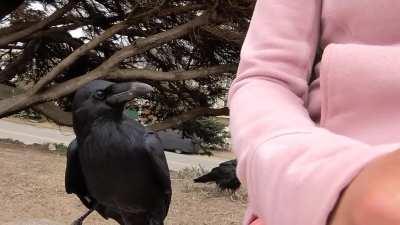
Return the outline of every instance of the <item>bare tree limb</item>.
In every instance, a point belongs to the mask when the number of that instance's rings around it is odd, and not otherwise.
[[[183,7],[175,7],[163,10],[162,12],[159,12],[161,5],[156,7],[149,11],[130,17],[126,20],[111,27],[95,38],[89,42],[83,45],[71,54],[61,62],[41,79],[30,92],[31,92],[31,95],[38,92],[41,88],[51,81],[59,74],[64,70],[75,62],[79,58],[84,55],[89,51],[108,38],[126,28],[130,26],[128,25],[145,19],[149,16],[153,15],[157,13],[159,16],[163,16],[181,13],[205,8],[205,5],[194,5]],[[40,32],[34,35],[36,37],[43,35],[49,35],[50,30],[55,29],[54,31],[65,30],[64,28],[53,28],[47,31]]]
[[[73,126],[72,113],[63,111],[57,107],[54,103],[50,102],[46,102],[46,103],[37,104],[32,106],[32,109],[37,112],[40,113],[57,124],[60,125],[69,126]]]
[[[54,103],[50,102],[45,102],[47,103],[43,103],[32,106],[32,109],[37,112],[42,114],[59,125],[72,126],[72,115],[71,113],[60,110]],[[22,93],[23,93],[23,89],[14,88],[6,85],[0,84],[0,99],[4,99],[9,98],[17,94]]]
[[[100,35],[96,37],[76,50],[63,60],[54,68],[41,79],[33,88],[30,92],[31,95],[36,93],[47,84],[52,81],[55,77],[69,66],[73,64],[78,58],[85,54],[90,50],[94,48],[99,44],[113,35],[126,28],[132,23],[140,21],[154,14],[158,13],[162,5],[156,7],[149,11],[133,16],[128,16],[127,20],[124,21],[113,26],[106,30]],[[172,9],[163,10],[163,12],[166,16],[169,13],[174,13],[177,8],[170,8]],[[187,9],[191,10],[190,8]]]
[[[205,116],[214,116],[229,115],[229,110],[227,107],[216,109],[214,109],[206,107],[199,107],[172,118],[166,120],[149,126],[152,129],[156,131],[168,129],[177,127],[183,123],[198,118],[196,117]]]
[[[184,113],[175,117],[166,120],[149,126],[152,129],[157,131],[171,128],[175,128],[183,123],[201,116],[215,116],[228,115],[229,111],[227,107],[222,108],[218,109],[214,109],[205,107],[200,107]],[[68,112],[65,112],[59,109],[54,103],[47,102],[39,104],[33,106],[32,109],[42,114],[59,125],[72,126],[72,114]],[[23,92],[23,90],[11,87],[6,85],[0,84],[0,99],[8,98],[19,93]]]
[[[58,27],[64,29],[68,26],[70,30],[87,25],[96,25],[100,22],[92,18],[76,18],[72,16],[65,16],[67,17],[62,17],[55,20],[46,26],[49,27]],[[20,23],[16,24],[12,24],[11,26],[0,28],[0,37],[23,30],[28,28],[40,22],[41,21],[30,21],[28,22]],[[117,21],[122,20],[119,16],[114,16],[110,17],[107,17],[104,21],[108,23],[112,23]]]
[[[111,27],[101,34],[101,35],[96,37],[89,42],[83,45],[77,49],[64,59],[55,67],[48,73],[34,86],[30,92],[31,95],[36,93],[47,84],[52,81],[55,77],[71,65],[80,57],[87,53],[90,50],[94,48],[99,44],[106,39],[110,37],[119,31],[129,26],[124,23],[120,23]]]
[[[82,76],[69,80],[52,88],[37,96],[41,99],[38,101],[46,101],[54,99],[73,92],[79,87],[95,79],[98,79],[106,76],[111,69],[120,62],[126,58],[142,53],[148,50],[158,46],[163,43],[173,40],[186,34],[190,32],[195,28],[208,23],[209,19],[208,14],[197,17],[187,23],[176,27],[170,30],[153,35],[141,40],[137,40],[134,45],[128,46],[122,49],[117,52],[95,69]],[[0,114],[1,116],[1,109]],[[1,107],[1,101],[0,104]]]
[[[212,74],[223,73],[236,72],[237,68],[237,65],[217,65],[219,66],[207,67],[193,70],[185,71],[172,71],[166,72],[158,71],[143,69],[124,69],[114,70],[109,72],[107,78],[111,79],[120,80],[134,80],[143,79],[163,81],[169,81],[186,80],[198,78],[203,78],[208,76]]]
[[[33,33],[44,28],[50,24],[52,22],[58,18],[62,16],[68,11],[72,9],[79,0],[70,0],[65,6],[55,12],[50,16],[44,20],[29,27],[23,30],[19,31],[15,33],[9,34],[0,38],[0,46],[5,46],[22,38],[32,34]]]
[[[9,14],[21,5],[24,1],[25,0],[14,0],[10,1],[0,1],[0,20],[4,17]]]
[[[26,38],[21,39],[21,41],[35,39],[44,37],[48,37],[54,34],[61,33],[65,33],[71,30],[73,30],[80,27],[80,25],[78,24],[70,24],[72,25],[67,25],[60,27],[54,27],[44,30],[38,31],[34,33],[31,35],[24,37]]]
[[[26,47],[24,46],[11,45],[7,45],[7,46],[0,47],[2,49],[18,49],[22,50]]]
[[[14,76],[15,76],[15,74],[24,72],[27,68],[27,64],[31,61],[34,56],[34,54],[38,45],[39,45],[39,41],[35,40],[31,40],[33,41],[28,42],[23,51],[17,56],[15,60],[8,64],[4,69],[0,71],[0,83],[2,83],[8,80]]]
[[[95,20],[92,18],[76,18],[72,16],[68,16],[60,18],[55,20],[48,25],[49,27],[56,28],[64,30],[72,30],[82,26],[91,25],[98,25],[99,21]],[[141,17],[145,13],[149,16],[155,12],[157,12],[157,15],[160,16],[174,15],[191,11],[195,10],[206,9],[206,5],[202,4],[196,4],[192,5],[175,7],[168,8],[158,12],[153,10],[158,10],[160,6],[149,11],[132,16],[126,20],[130,20],[129,25],[137,21],[138,20],[134,18]],[[8,27],[0,28],[0,37],[5,36],[30,27],[37,23],[41,21],[29,21],[29,22],[14,24]],[[105,18],[105,22],[110,23],[116,22],[124,19],[117,16],[114,16]]]
[[[163,43],[173,40],[189,33],[195,28],[209,23],[209,14],[206,13],[201,16],[199,16],[187,23],[176,27],[170,30],[156,34],[140,40],[136,41],[135,45],[128,46],[122,49],[117,52],[95,69],[82,76],[66,81],[59,85],[50,88],[40,93],[35,93],[39,90],[37,85],[42,86],[51,81],[55,76],[50,78],[47,74],[42,80],[41,79],[33,89],[37,89],[18,96],[0,101],[0,117],[8,115],[34,104],[53,100],[71,93],[83,85],[95,79],[98,79],[106,76],[107,74],[113,67],[126,58],[142,53]]]
[[[216,26],[205,26],[201,28],[201,29],[212,35],[216,37],[235,44],[241,46],[242,46],[245,36],[245,34],[240,33],[221,29]]]

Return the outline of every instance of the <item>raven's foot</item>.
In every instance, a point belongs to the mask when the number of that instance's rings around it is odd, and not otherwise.
[[[82,225],[83,221],[84,220],[81,220],[80,218],[76,220],[71,223],[71,225]]]
[[[78,220],[73,221],[71,225],[82,225],[83,222],[86,218],[88,216],[95,210],[93,209],[89,209],[87,212],[77,219]]]
[[[230,197],[231,201],[236,201],[240,199],[240,198],[236,191],[232,191],[230,194]]]

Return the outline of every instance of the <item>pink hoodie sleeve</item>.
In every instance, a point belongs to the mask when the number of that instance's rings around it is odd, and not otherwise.
[[[237,170],[239,178],[248,189],[249,199],[248,215],[245,224],[254,216],[261,218],[268,225],[325,225],[329,214],[342,190],[368,161],[397,148],[389,145],[374,147],[347,137],[336,134],[315,125],[304,106],[304,100],[308,92],[307,78],[310,72],[319,38],[319,31],[321,0],[300,1],[296,0],[258,0],[247,36],[242,49],[238,75],[231,86],[229,94],[230,120],[233,149],[238,159],[238,166]]]

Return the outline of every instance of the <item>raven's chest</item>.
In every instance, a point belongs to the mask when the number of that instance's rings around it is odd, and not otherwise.
[[[81,164],[85,173],[107,174],[111,175],[123,171],[133,173],[145,170],[149,165],[149,156],[144,146],[143,133],[139,130],[123,124],[111,123],[106,123],[92,127],[89,135],[85,138],[80,155]]]
[[[82,148],[80,150],[79,154],[83,172],[90,192],[95,196],[110,196],[114,193],[131,193],[131,189],[138,189],[145,192],[145,187],[154,183],[152,173],[150,158],[143,144],[143,136],[142,132],[115,124],[104,125],[93,127],[89,135],[84,139]],[[132,182],[140,180],[144,182]]]

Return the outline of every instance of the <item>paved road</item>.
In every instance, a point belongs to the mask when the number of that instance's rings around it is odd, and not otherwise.
[[[2,119],[0,121],[0,138],[7,138],[20,141],[26,144],[30,144],[37,143],[41,144],[50,143],[63,143],[67,145],[69,144],[71,140],[75,137],[73,133],[70,129],[58,129],[46,128],[38,127],[26,124],[14,122]],[[166,152],[166,156],[171,170],[180,170],[184,168],[200,167],[206,169],[210,169],[216,166],[221,162],[228,159],[219,157],[213,157],[194,155],[186,155]]]

